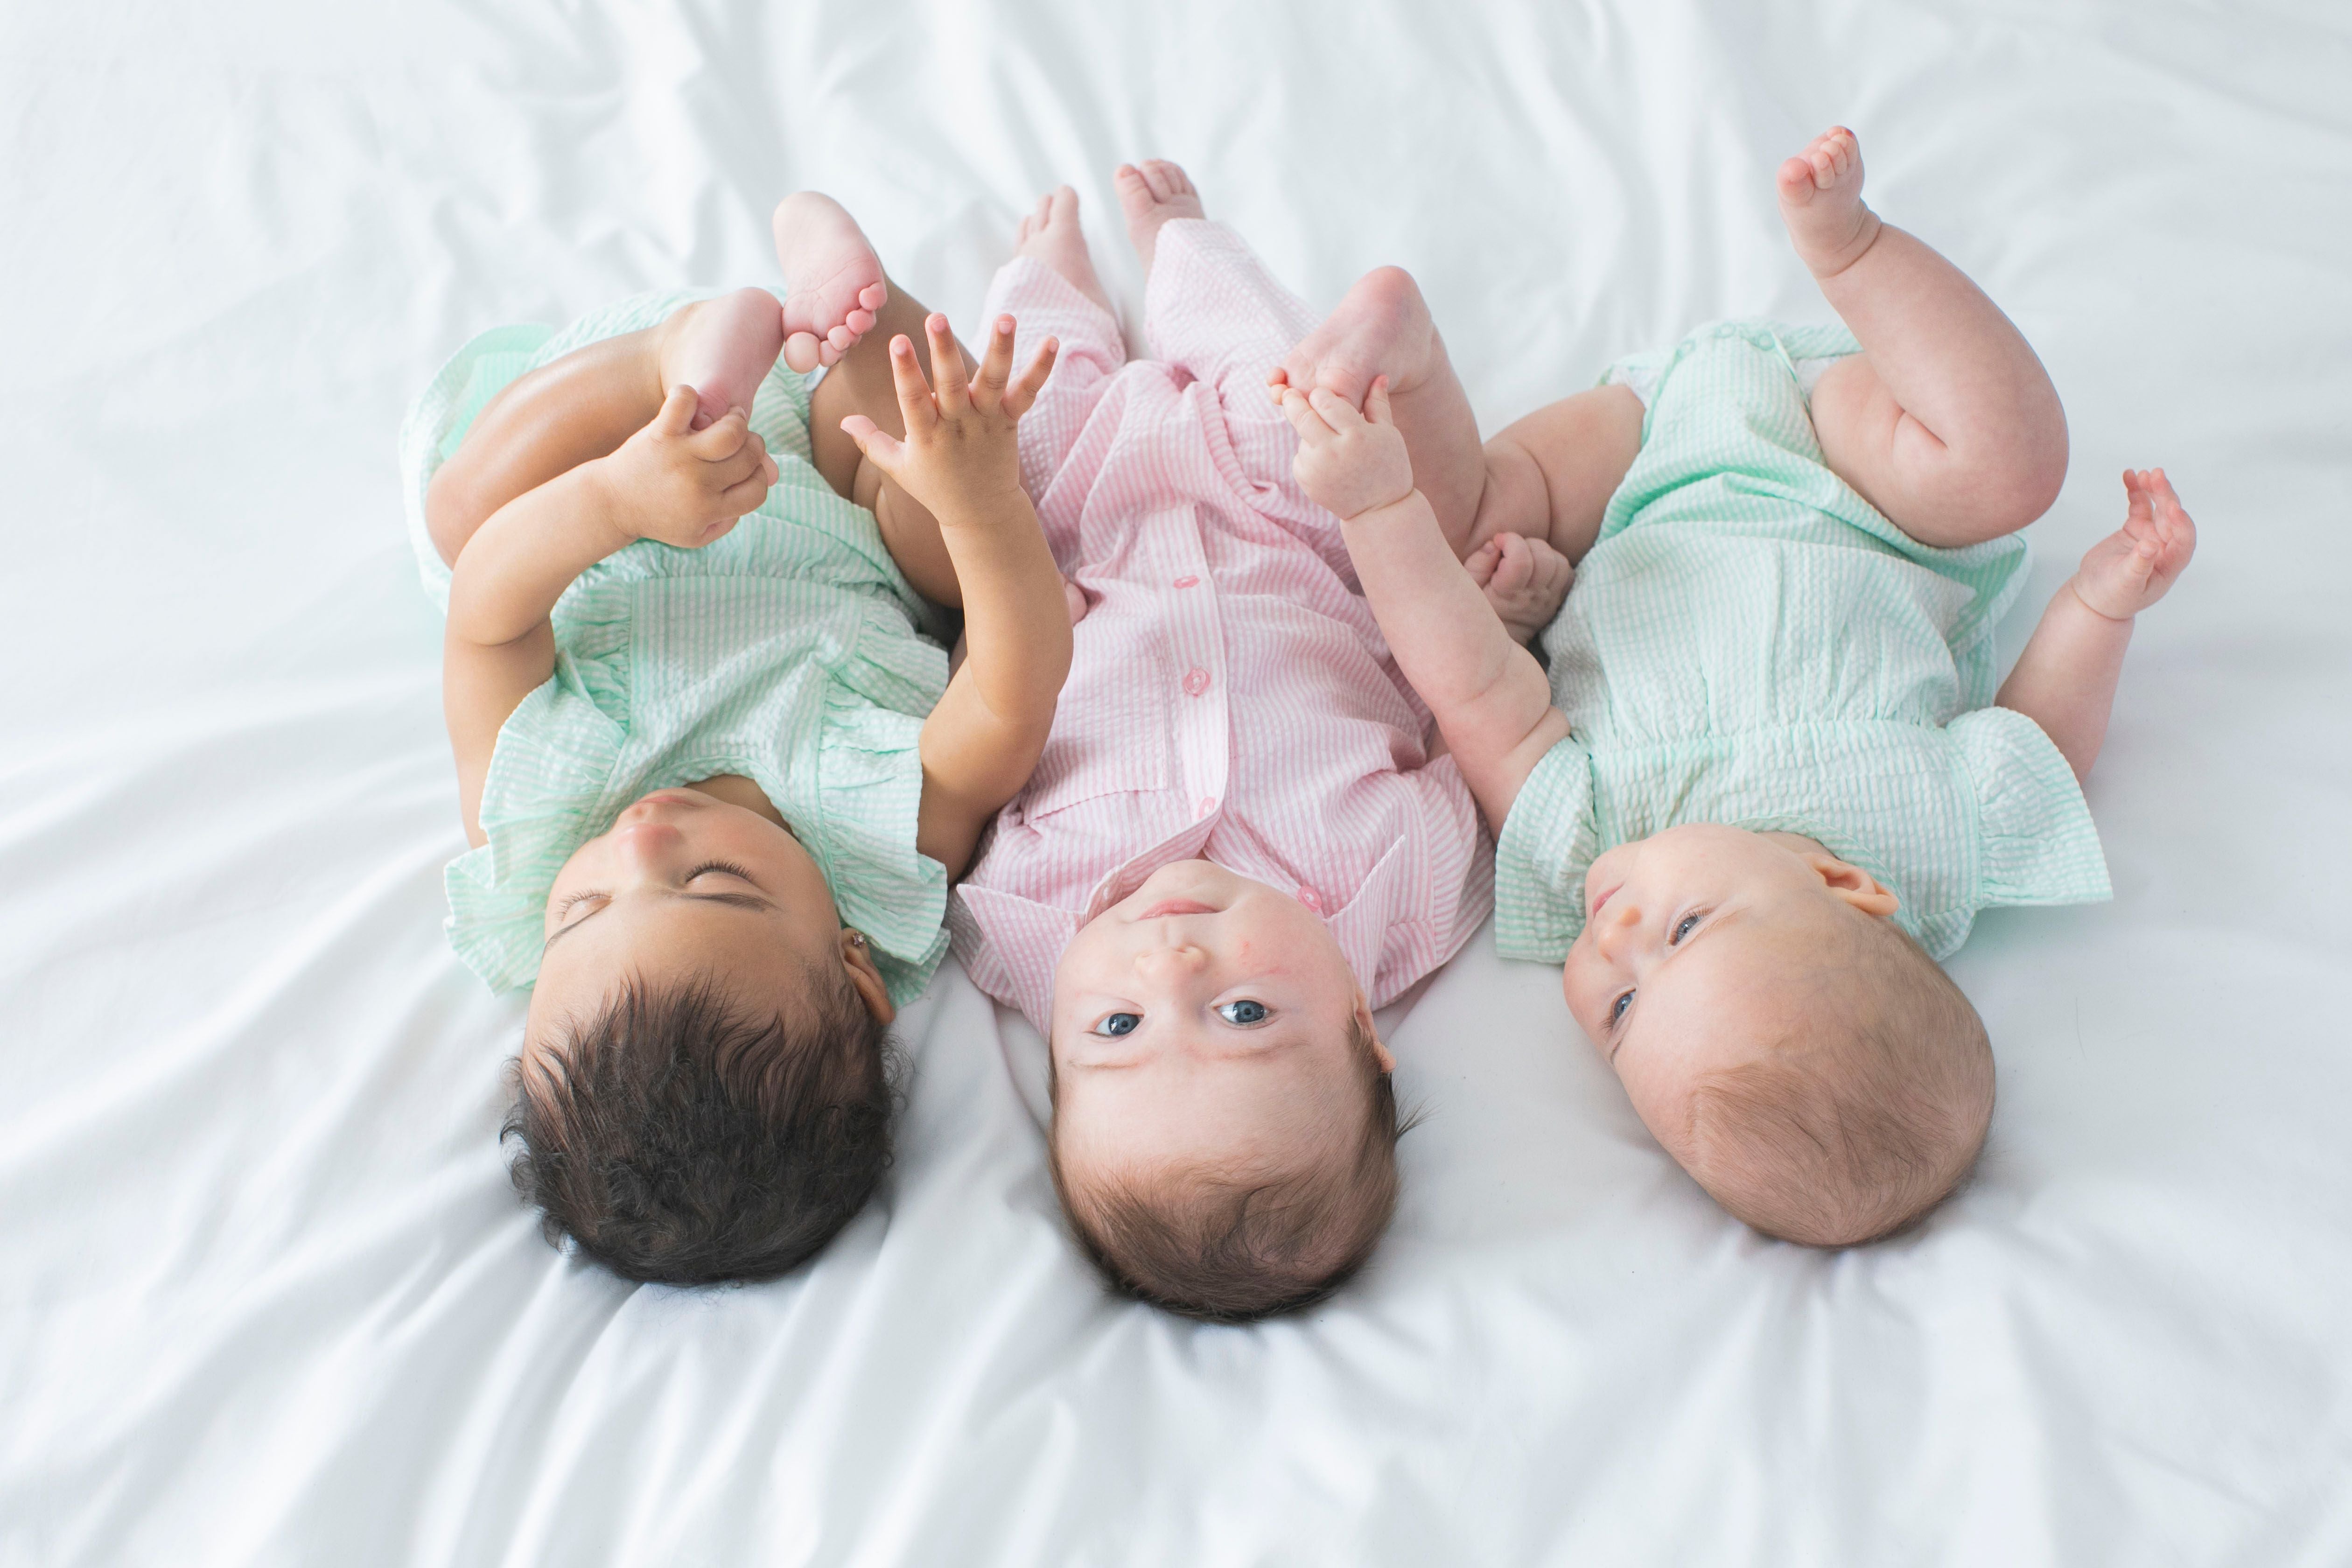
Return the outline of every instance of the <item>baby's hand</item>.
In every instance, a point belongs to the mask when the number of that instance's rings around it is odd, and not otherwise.
[[[1574,566],[1548,542],[1507,532],[1495,535],[1465,559],[1463,564],[1516,640],[1524,646],[1541,632],[1558,613],[1573,582]]]
[[[1282,407],[1302,439],[1294,459],[1294,476],[1313,501],[1345,520],[1404,499],[1414,488],[1410,458],[1391,416],[1387,379],[1383,376],[1374,380],[1361,414],[1343,397],[1322,388],[1307,394],[1291,385],[1277,390]]]
[[[631,539],[652,539],[681,548],[698,548],[725,534],[740,518],[758,507],[779,475],[777,468],[740,407],[698,432],[691,428],[698,404],[695,388],[684,384],[672,388],[656,416],[604,461],[611,521]]]
[[[2125,472],[2123,479],[2129,500],[2129,511],[2122,528],[2088,551],[2072,584],[2075,594],[2095,612],[2114,620],[2128,620],[2163,597],[2194,553],[2195,529],[2161,469]]]
[[[967,384],[961,356],[943,315],[933,313],[926,322],[935,389],[924,377],[908,338],[899,335],[888,344],[892,371],[907,435],[895,438],[862,414],[843,418],[842,426],[874,465],[947,526],[970,518],[992,498],[1021,493],[1016,427],[1049,376],[1057,351],[1057,341],[1049,337],[1018,381],[1011,381],[1014,321],[1010,315],[998,318],[976,379]]]

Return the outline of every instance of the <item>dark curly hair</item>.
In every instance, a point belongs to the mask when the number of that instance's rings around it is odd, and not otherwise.
[[[551,1243],[569,1236],[582,1253],[629,1279],[686,1286],[776,1278],[814,1255],[866,1204],[890,1163],[897,1061],[886,1031],[845,975],[812,974],[801,1018],[760,1016],[707,981],[657,991],[633,978],[585,1023],[564,1027],[526,1072],[520,1057],[508,1069],[515,1098],[500,1135],[522,1143],[509,1169],[517,1192],[543,1211],[542,1226]]]

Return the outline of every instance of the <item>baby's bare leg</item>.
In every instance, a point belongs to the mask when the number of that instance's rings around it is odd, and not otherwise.
[[[886,276],[872,247],[844,208],[816,193],[800,193],[779,206],[774,225],[779,255],[789,282],[789,302],[830,302],[787,321],[789,330],[809,332],[801,358],[826,350],[832,366],[811,396],[811,442],[814,467],[835,491],[874,510],[893,559],[917,591],[935,603],[960,607],[961,591],[934,516],[868,462],[840,426],[844,416],[863,414],[893,437],[906,433],[889,361],[888,343],[901,333],[919,345],[925,343],[929,309]],[[977,368],[973,357],[958,343],[968,374]]]
[[[1644,414],[1638,397],[1622,386],[1608,386],[1578,394],[1528,415],[1488,441],[1483,450],[1484,483],[1464,559],[1465,568],[1517,640],[1528,643],[1554,618],[1572,581],[1574,567],[1594,542],[1610,499],[1638,453]]]
[[[1331,391],[1360,409],[1375,378],[1387,376],[1392,417],[1411,457],[1415,485],[1429,500],[1445,537],[1458,557],[1468,555],[1486,478],[1473,411],[1415,281],[1402,268],[1384,267],[1369,273],[1353,285],[1331,315],[1298,343],[1271,377],[1277,398],[1283,386]]]
[[[762,290],[749,289],[679,309],[658,326],[595,342],[519,378],[496,395],[477,416],[459,447],[435,473],[425,496],[428,530],[444,561],[452,564],[479,525],[506,503],[572,468],[612,453],[653,419],[672,384],[694,385],[706,406],[697,416],[698,426],[738,405],[746,408],[782,343],[775,300]]]
[[[1475,551],[1500,533],[1515,533],[1544,541],[1571,563],[1580,561],[1596,538],[1608,502],[1639,453],[1644,414],[1639,396],[1623,385],[1609,385],[1577,394],[1523,416],[1486,443],[1483,452],[1485,479],[1470,542]]]
[[[1862,203],[1863,165],[1853,133],[1836,127],[1782,165],[1778,178],[1781,210],[1796,248],[1864,352],[1833,365],[1812,392],[1812,418],[1830,468],[1923,544],[1957,548],[2014,531],[2037,519],[2055,499],[2066,470],[2068,443],[2063,411],[2047,373],[2012,323],[1966,276],[1925,244],[1882,221]]]

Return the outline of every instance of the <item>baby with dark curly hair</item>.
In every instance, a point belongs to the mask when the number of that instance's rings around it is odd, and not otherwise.
[[[1026,781],[1045,742],[1072,646],[1066,591],[1020,480],[1013,429],[1051,371],[1051,341],[1015,378],[1011,319],[995,321],[976,374],[946,326],[884,279],[856,226],[829,199],[803,193],[777,210],[778,247],[793,292],[641,296],[566,329],[500,328],[469,342],[418,400],[403,436],[412,532],[428,589],[446,605],[445,702],[470,851],[448,868],[449,936],[465,961],[496,987],[533,987],[508,1132],[521,1142],[515,1180],[583,1253],[632,1279],[686,1283],[771,1277],[807,1258],[865,1205],[888,1163],[893,1083],[885,1034],[897,1007],[921,993],[945,950],[945,896],[994,812]],[[961,608],[969,652],[959,668],[921,632],[928,600]],[[918,368],[912,338],[928,338],[936,390]]]

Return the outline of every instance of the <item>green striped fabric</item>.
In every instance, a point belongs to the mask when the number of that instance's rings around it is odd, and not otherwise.
[[[1997,673],[1991,631],[2025,577],[2026,545],[2014,536],[1953,552],[1917,544],[1827,468],[1812,429],[1797,363],[1858,352],[1843,329],[1727,321],[1702,329],[1672,350],[1614,365],[1603,381],[1655,379],[1639,456],[1613,497],[1564,608],[1544,636],[1554,700],[1572,726],[1522,787],[1497,842],[1497,945],[1506,956],[1559,963],[1582,927],[1585,868],[1606,849],[1687,822],[1801,833],[1874,874],[1900,897],[1899,921],[1938,959],[1958,949],[1983,906],[2093,902],[2111,896],[2096,832],[2068,764],[2035,723],[1990,703]]]
[[[810,464],[807,384],[779,363],[760,389],[751,417],[781,471],[764,503],[720,540],[695,552],[640,541],[589,570],[563,595],[551,617],[559,650],[554,676],[526,698],[499,731],[479,814],[488,841],[447,868],[448,936],[463,960],[496,989],[530,985],[537,973],[545,902],[559,870],[578,845],[607,830],[622,809],[648,792],[732,773],[761,786],[824,871],[845,921],[866,932],[896,1002],[920,995],[945,951],[945,868],[915,848],[921,785],[919,731],[947,683],[946,656],[915,629],[923,606],[888,556],[872,512],[835,495]],[[415,403],[402,431],[402,465],[411,538],[427,591],[446,608],[450,576],[425,531],[425,486],[490,397],[519,375],[591,342],[651,326],[700,294],[641,295],[593,313],[561,332],[530,326],[495,328],[463,347]]]

